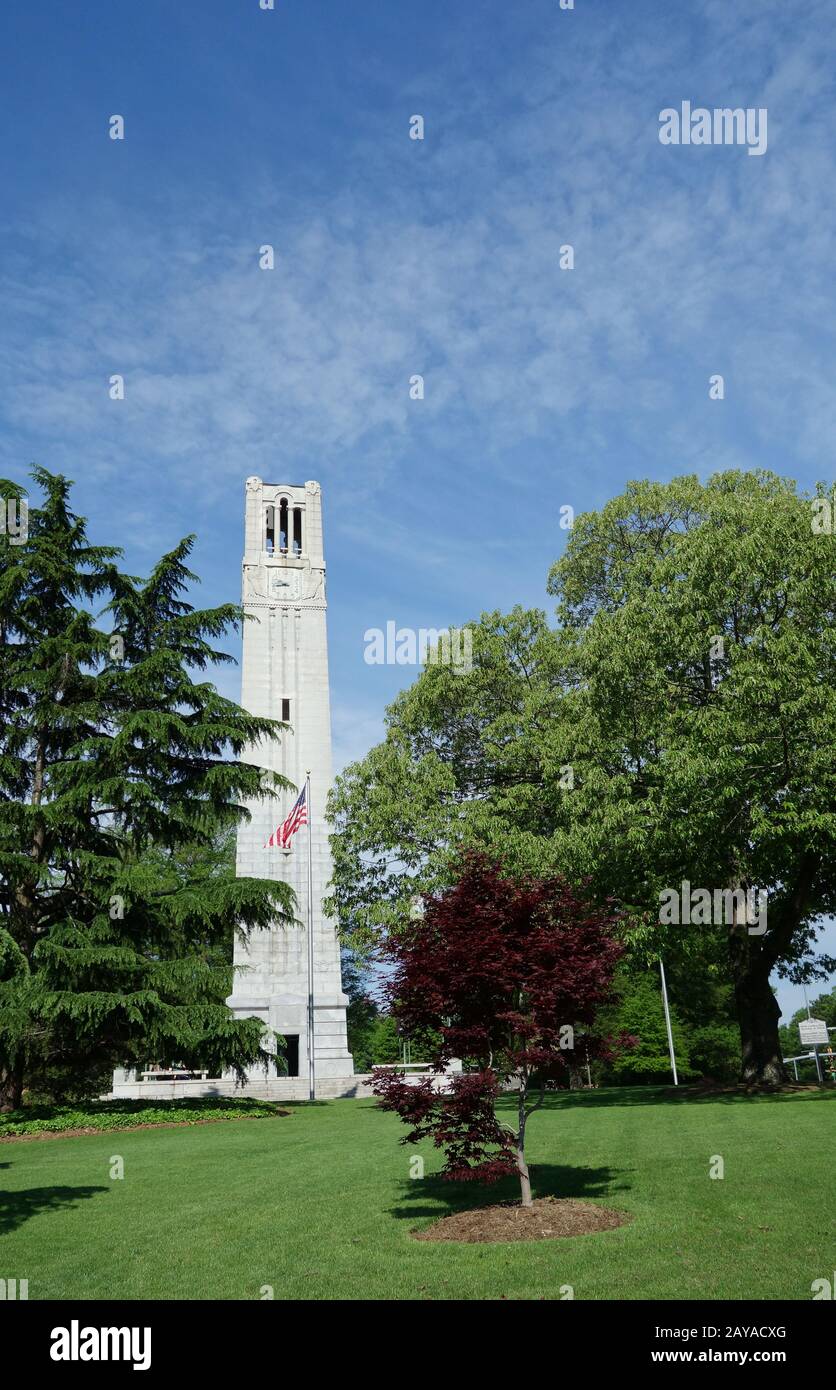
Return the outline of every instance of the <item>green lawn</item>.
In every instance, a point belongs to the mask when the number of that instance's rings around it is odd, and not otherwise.
[[[273,1285],[275,1299],[326,1298],[416,1299],[559,1298],[561,1285],[572,1284],[576,1299],[701,1298],[810,1299],[813,1279],[832,1276],[836,1259],[836,1215],[832,1163],[836,1092],[812,1092],[769,1098],[670,1099],[664,1091],[637,1089],[553,1095],[530,1123],[529,1154],[536,1193],[587,1197],[630,1212],[632,1223],[609,1233],[536,1243],[462,1246],[415,1242],[408,1232],[459,1206],[514,1196],[513,1183],[493,1190],[438,1181],[439,1155],[424,1147],[427,1174],[423,1180],[409,1179],[411,1149],[397,1145],[403,1127],[366,1100],[291,1106],[293,1117],[0,1145],[3,1193],[0,1220],[0,1277],[29,1278],[29,1298],[258,1299],[263,1285]],[[725,1159],[725,1179],[709,1179],[712,1155]],[[112,1155],[124,1158],[125,1179],[110,1180]]]

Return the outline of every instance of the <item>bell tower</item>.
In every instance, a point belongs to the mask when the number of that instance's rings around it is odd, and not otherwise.
[[[287,1039],[290,1074],[307,1077],[308,1039],[308,832],[311,836],[315,1068],[317,1080],[352,1077],[353,1067],[346,1036],[346,997],[342,990],[339,946],[334,923],[323,916],[322,903],[332,871],[324,806],[332,778],[330,712],[321,491],[317,481],[298,486],[264,483],[259,477],[247,479],[242,599],[248,619],[244,622],[241,703],[250,713],[285,721],[291,728],[278,738],[251,750],[252,761],[286,776],[298,790],[248,804],[252,819],[238,829],[236,869],[238,876],[280,879],[294,888],[299,924],[252,932],[246,945],[235,944],[233,993],[227,1002],[237,1016],[254,1016]],[[296,831],[288,849],[266,846],[269,838],[285,819],[311,772],[310,824]],[[251,1081],[264,1083],[263,1071],[254,1068]]]

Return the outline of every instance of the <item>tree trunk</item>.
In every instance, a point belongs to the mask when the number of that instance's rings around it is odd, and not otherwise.
[[[526,1119],[526,1088],[524,1083],[520,1087],[518,1114],[519,1123],[516,1150],[516,1159],[521,1191],[521,1203],[524,1208],[533,1206],[529,1172],[525,1159],[524,1151]]]
[[[780,1009],[770,986],[768,972],[760,962],[751,960],[735,981],[735,993],[742,1048],[742,1080],[748,1084],[781,1085],[790,1080],[782,1059],[782,1050],[778,1033]]]
[[[792,959],[793,936],[809,914],[814,885],[821,866],[819,854],[805,849],[798,863],[788,891],[779,897],[776,910],[770,906],[768,934],[759,931],[751,932],[747,913],[739,924],[735,906],[728,942],[742,1048],[742,1080],[748,1084],[781,1085],[790,1080],[783,1062],[778,1030],[780,1010],[769,983],[770,971],[779,960]],[[733,889],[742,886],[739,875],[735,875],[729,885]]]
[[[23,1083],[23,1075],[22,1068],[11,1068],[0,1071],[0,1113],[6,1113],[19,1109],[22,1101]]]

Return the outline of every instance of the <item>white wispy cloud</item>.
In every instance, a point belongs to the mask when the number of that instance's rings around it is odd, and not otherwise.
[[[760,441],[782,439],[815,461],[833,421],[833,387],[820,359],[833,334],[820,305],[833,299],[828,228],[836,214],[833,148],[816,139],[833,84],[826,53],[805,29],[776,47],[774,24],[740,22],[708,0],[703,9],[723,39],[692,64],[688,96],[735,94],[740,87],[737,45],[762,58],[760,92],[770,108],[770,148],[766,160],[741,160],[739,150],[663,150],[656,137],[658,111],[670,97],[670,64],[685,61],[686,33],[633,34],[626,54],[613,47],[618,25],[577,25],[576,47],[553,71],[534,53],[507,72],[508,117],[492,124],[486,98],[464,84],[420,149],[406,138],[406,107],[399,137],[346,158],[349,169],[365,154],[365,179],[313,194],[288,215],[287,192],[262,181],[233,212],[205,187],[158,194],[142,215],[108,201],[85,207],[46,204],[34,213],[28,247],[7,264],[1,288],[9,311],[0,355],[8,451],[15,456],[35,440],[55,462],[78,460],[103,477],[115,477],[130,454],[143,449],[172,482],[199,473],[207,494],[243,469],[270,474],[278,454],[295,463],[324,456],[336,470],[364,458],[363,488],[374,491],[391,476],[406,445],[461,450],[468,469],[475,438],[483,468],[524,439],[540,435],[605,450],[624,437],[656,447],[659,421],[671,429],[671,397],[679,396],[680,445],[690,458],[700,455],[708,372],[732,363],[736,400],[749,407],[749,459]],[[803,408],[804,427],[777,403],[776,388],[786,382]],[[277,270],[259,271],[256,251],[266,241],[276,246]],[[561,85],[579,57],[587,66],[568,103]],[[482,111],[484,133],[457,139],[456,116],[476,121]],[[108,400],[107,378],[118,371],[126,378],[126,401]],[[417,371],[426,377],[426,400],[410,402],[407,381]],[[576,271],[558,270],[559,247],[575,245]],[[430,108],[445,77],[427,82],[422,100]],[[421,168],[420,189],[404,173],[411,160]]]

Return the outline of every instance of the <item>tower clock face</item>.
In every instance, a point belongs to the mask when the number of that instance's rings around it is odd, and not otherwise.
[[[301,574],[299,570],[289,569],[285,570],[273,570],[270,575],[270,596],[281,601],[291,601],[299,599],[301,594]]]

